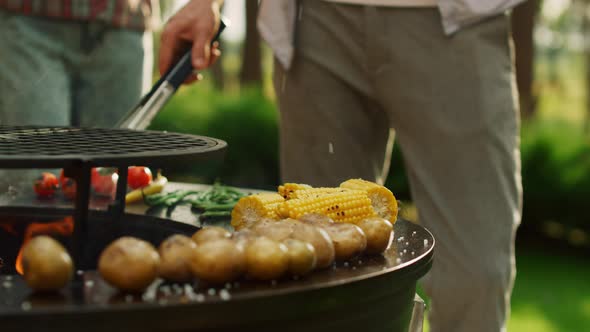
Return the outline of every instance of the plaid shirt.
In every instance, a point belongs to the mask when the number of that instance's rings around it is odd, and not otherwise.
[[[142,30],[152,27],[155,16],[154,9],[157,9],[152,2],[152,0],[0,0],[0,10],[2,9],[24,15],[39,16],[50,18],[80,21],[96,21],[103,22],[115,27]]]

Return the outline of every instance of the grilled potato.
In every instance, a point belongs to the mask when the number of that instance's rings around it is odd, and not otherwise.
[[[291,275],[302,276],[311,272],[315,267],[317,263],[317,259],[314,247],[309,243],[294,239],[286,239],[283,243],[287,247],[289,262],[288,267],[288,271]]]
[[[195,254],[191,256],[190,266],[193,273],[197,277],[208,282],[217,284],[234,280],[245,272],[246,262],[244,252],[242,248],[234,241],[230,239],[222,238],[205,242],[196,247]]]
[[[371,218],[368,218],[363,220],[357,224],[363,231],[367,239],[367,245],[365,251],[368,254],[379,254],[385,251],[390,244],[393,233],[393,225],[388,220],[378,217]]]
[[[223,239],[227,239],[231,237],[231,233],[225,229],[220,227],[213,226],[209,226],[201,229],[192,235],[192,239],[197,245],[214,240]]]
[[[317,213],[309,213],[304,215],[298,219],[301,222],[314,226],[328,226],[334,224],[334,220],[327,216],[323,214]]]
[[[30,240],[25,246],[22,253],[23,277],[28,286],[36,290],[45,291],[57,290],[65,286],[71,279],[74,267],[71,259],[65,248],[57,241],[47,236],[37,236]]]
[[[316,262],[316,268],[322,269],[328,267],[334,262],[335,254],[334,246],[331,239],[325,230],[320,228],[305,224],[299,224],[294,229],[291,238],[310,243],[315,249],[317,261]]]
[[[159,254],[151,244],[145,241],[131,237],[121,237],[113,242],[103,250],[100,256],[98,266],[101,276],[110,284],[124,291],[137,292],[144,290],[149,285],[157,278],[160,260]]]
[[[191,255],[194,255],[197,245],[191,238],[186,236],[177,234],[169,237],[160,244],[158,251],[161,259],[159,271],[161,277],[170,281],[183,282],[191,280],[193,276],[190,266]]]
[[[278,221],[258,223],[251,228],[258,235],[267,237],[275,241],[280,242],[290,237],[294,230],[294,229],[299,222],[295,220],[291,219],[286,219]]]
[[[323,229],[327,232],[333,243],[335,251],[335,259],[338,261],[346,261],[362,253],[366,249],[367,243],[367,239],[362,229],[355,225],[347,223],[335,223],[335,224],[323,227]]]
[[[289,258],[287,248],[284,244],[275,241],[265,237],[257,237],[248,243],[246,250],[246,273],[248,277],[257,280],[272,280],[281,277],[287,270],[289,266]]]

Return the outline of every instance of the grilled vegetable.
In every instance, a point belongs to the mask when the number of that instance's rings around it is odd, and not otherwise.
[[[140,166],[133,166],[128,168],[128,176],[127,180],[128,186],[132,189],[136,189],[144,187],[150,184],[152,180],[152,174],[150,169],[146,167]]]
[[[317,263],[317,259],[314,247],[309,243],[294,239],[288,239],[282,242],[287,247],[288,259],[289,257],[288,271],[291,275],[302,276],[307,274],[313,270]]]
[[[71,279],[73,272],[73,264],[71,259],[65,248],[57,241],[47,236],[37,236],[30,240],[23,249],[22,257],[23,269],[23,277],[28,286],[36,290],[44,291],[57,290],[65,286]]]
[[[231,225],[237,230],[238,230],[244,227],[248,227],[260,220],[264,218],[278,219],[276,211],[278,205],[284,202],[284,198],[280,195],[276,193],[262,193],[258,194],[247,196],[240,199],[231,212]]]
[[[398,211],[398,206],[397,201],[392,192],[385,187],[372,182],[360,179],[350,179],[340,184],[340,187],[355,190],[361,190],[365,192],[371,201],[372,206],[377,215],[388,220],[392,223],[396,222]]]
[[[258,222],[250,228],[257,234],[261,236],[265,236],[275,241],[282,241],[289,238],[293,233],[296,221],[289,219],[282,220],[278,221],[267,221],[267,219],[263,222]]]
[[[281,243],[272,240],[265,237],[258,237],[249,242],[246,248],[246,273],[248,277],[257,280],[272,280],[281,277],[287,270],[289,266],[289,259],[287,247]]]
[[[99,258],[98,267],[101,276],[110,284],[124,291],[137,292],[142,291],[154,281],[158,275],[158,271],[160,260],[159,254],[151,244],[145,241],[131,237],[121,237],[113,242],[103,250]]]
[[[114,197],[116,192],[116,188],[118,179],[118,174],[116,173],[114,168],[100,167],[96,168],[92,168],[91,175],[91,188],[93,193],[98,196],[109,197]]]
[[[318,198],[327,195],[337,193],[342,193],[350,190],[349,189],[336,187],[321,187],[317,188],[302,189],[296,190],[290,195],[290,199],[303,198]]]
[[[244,273],[246,266],[246,261],[244,252],[240,246],[235,242],[229,239],[220,239],[212,241],[206,242],[197,246],[195,253],[192,257],[190,264],[193,274],[200,279],[213,283],[222,283],[234,280]]]
[[[285,184],[278,187],[278,192],[282,197],[286,199],[290,199],[292,194],[297,190],[309,189],[313,187],[310,186],[305,184],[289,183],[285,183]]]
[[[140,189],[136,189],[128,193],[127,194],[125,199],[127,204],[133,203],[141,201],[145,197],[151,197],[147,195],[153,195],[161,192],[168,181],[167,178],[158,173],[156,179],[149,185]]]
[[[334,220],[333,220],[329,217],[320,213],[309,213],[302,216],[298,219],[300,222],[314,226],[327,226],[333,224],[334,224]]]
[[[355,225],[347,223],[336,223],[332,225],[321,227],[327,232],[331,239],[335,250],[335,259],[338,261],[346,261],[362,253],[365,249],[367,245],[367,240],[365,235],[359,227]]]
[[[193,234],[192,239],[197,245],[200,245],[209,242],[221,239],[227,239],[231,237],[231,233],[224,228],[212,226],[208,226],[201,229]]]
[[[43,198],[50,197],[54,195],[59,186],[59,182],[57,178],[54,174],[47,172],[43,172],[34,182],[33,188],[38,197]]]
[[[245,194],[231,187],[221,185],[217,182],[208,191],[178,190],[173,192],[163,193],[145,196],[144,201],[147,205],[154,206],[160,206],[171,207],[180,204],[186,203],[191,204],[193,208],[200,211],[200,218],[230,217],[232,210],[240,198],[244,197]]]
[[[363,231],[367,240],[367,245],[365,251],[368,254],[379,254],[386,250],[391,242],[393,226],[388,220],[378,217],[374,217],[372,218],[368,218],[363,220],[357,224]]]
[[[159,273],[161,277],[171,281],[182,282],[189,281],[193,276],[190,267],[191,256],[194,255],[197,245],[187,236],[177,234],[169,237],[161,243],[158,250],[161,260],[159,268]]]
[[[311,197],[299,198],[287,200],[278,206],[278,212],[281,217],[287,217],[297,219],[308,213],[320,213],[325,215],[338,222],[343,222],[354,223],[366,218],[375,215],[370,200],[364,191],[354,190],[347,190],[345,191],[322,195],[318,197]]]
[[[65,197],[70,200],[74,200],[76,195],[76,183],[74,179],[73,178],[65,177],[64,170],[62,169],[60,173],[59,181],[62,192]]]
[[[331,239],[324,229],[305,224],[299,224],[294,229],[291,238],[310,243],[315,249],[317,259],[316,266],[318,268],[325,268],[329,266],[333,263],[335,256],[334,246]]]

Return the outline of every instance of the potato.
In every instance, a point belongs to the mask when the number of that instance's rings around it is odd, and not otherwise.
[[[243,250],[245,250],[245,248],[249,242],[251,240],[259,236],[256,233],[250,229],[245,228],[233,233],[231,239],[235,241],[238,246]]]
[[[247,229],[252,229],[256,226],[264,224],[268,224],[277,222],[277,220],[276,219],[268,218],[262,218],[258,220],[252,220],[244,221],[244,223],[237,226],[233,226],[236,231],[239,231]]]
[[[279,278],[286,272],[289,266],[289,258],[287,248],[284,244],[277,242],[265,237],[258,237],[249,242],[248,246],[246,248],[246,273],[248,277],[257,280],[270,280]]]
[[[197,245],[202,244],[209,241],[221,239],[227,239],[231,237],[231,233],[225,229],[220,227],[212,226],[208,226],[201,229],[192,235],[192,239]]]
[[[191,238],[186,236],[177,234],[169,237],[161,243],[158,250],[160,257],[160,262],[159,273],[161,277],[170,281],[183,282],[191,280],[193,276],[190,266],[191,255],[194,255],[197,245]]]
[[[327,216],[323,214],[319,213],[307,213],[299,218],[299,221],[313,226],[326,226],[334,224],[334,220]]]
[[[74,267],[71,259],[65,248],[57,241],[47,236],[38,236],[31,239],[25,246],[22,253],[23,277],[28,286],[36,290],[43,291],[57,290],[63,287],[70,281],[73,274]]]
[[[258,235],[267,237],[272,240],[280,242],[290,237],[293,232],[295,226],[298,221],[291,219],[286,219],[280,221],[259,223],[253,226],[252,229]]]
[[[140,239],[126,236],[118,239],[114,241],[104,249],[99,258],[98,267],[101,276],[110,284],[124,291],[139,292],[143,290],[147,287],[157,278],[159,269],[160,259],[159,255],[155,248],[149,243]]]
[[[198,278],[211,283],[222,283],[234,280],[245,272],[246,262],[244,252],[236,242],[230,239],[221,239],[209,241],[197,246],[197,248],[190,262],[190,266],[193,273]]]
[[[293,233],[291,234],[291,238],[310,243],[315,249],[317,261],[316,262],[316,268],[320,269],[328,267],[333,263],[335,256],[335,250],[332,241],[327,232],[320,228],[305,224],[299,224],[294,229]]]
[[[365,249],[367,245],[367,239],[361,228],[355,225],[346,223],[335,223],[335,224],[323,227],[323,229],[327,232],[333,243],[335,251],[335,259],[338,261],[343,261],[348,260],[362,253]]]
[[[301,276],[309,273],[316,267],[317,259],[314,247],[309,243],[294,239],[288,239],[282,242],[287,247],[289,260],[288,271],[291,275]]]
[[[367,245],[365,251],[368,254],[380,254],[386,250],[391,242],[393,226],[388,220],[378,217],[371,218],[368,218],[363,220],[357,224],[363,231],[365,233],[367,240]]]

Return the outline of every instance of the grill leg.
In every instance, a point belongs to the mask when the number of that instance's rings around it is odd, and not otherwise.
[[[84,246],[87,241],[88,231],[88,224],[87,226],[88,218],[90,190],[91,172],[91,165],[88,163],[84,163],[64,169],[64,175],[73,178],[76,182],[76,192],[74,217],[74,230],[72,240],[72,253],[76,269],[81,270],[85,270],[87,267],[83,260]],[[80,277],[76,273],[76,278]]]
[[[425,303],[421,297],[416,293],[414,300],[414,306],[411,319],[409,328],[409,332],[423,332],[423,325],[425,309]]]
[[[127,190],[127,183],[128,167],[118,167],[118,176],[116,194],[115,200],[113,204],[109,206],[110,211],[112,216],[114,220],[118,220],[120,216],[124,213],[125,207],[125,198]]]

